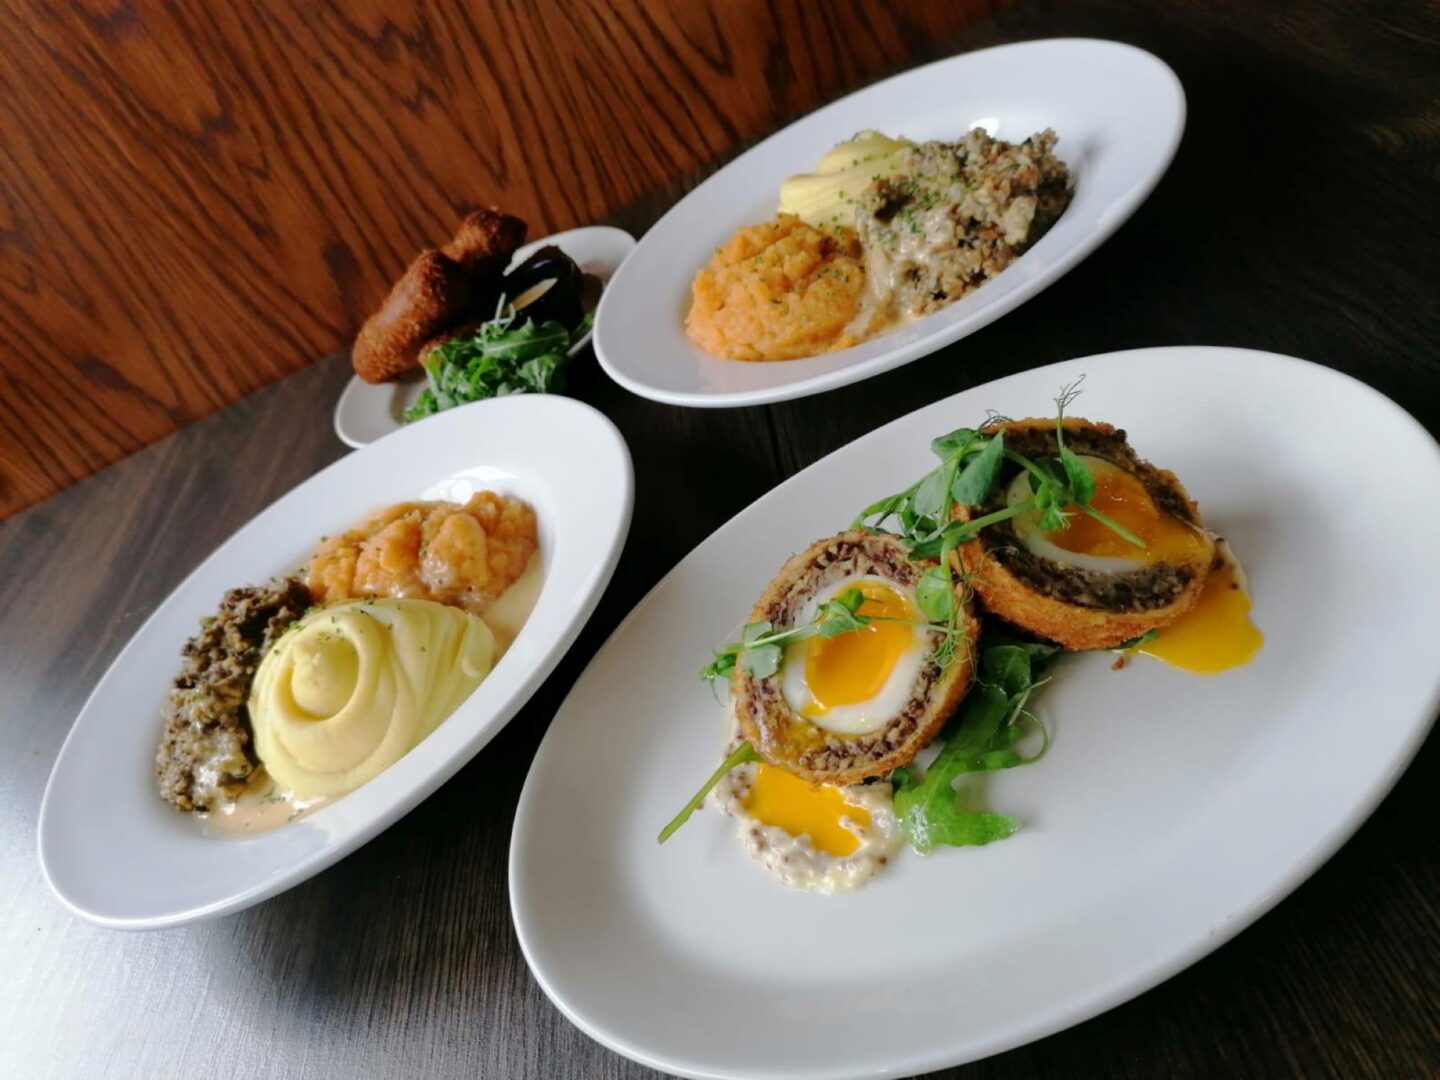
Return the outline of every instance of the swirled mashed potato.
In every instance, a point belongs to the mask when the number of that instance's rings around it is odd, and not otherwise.
[[[402,502],[380,510],[340,536],[324,538],[308,566],[307,584],[319,604],[360,597],[389,597],[431,600],[479,612],[520,577],[539,546],[535,511],[523,501],[483,490],[463,505],[449,502]]]
[[[457,608],[421,600],[358,600],[313,610],[269,649],[256,672],[248,706],[258,755],[277,783],[302,798],[344,794],[362,785],[405,755],[444,721],[489,673],[494,659],[494,638],[482,619]]]
[[[688,337],[705,351],[727,358],[756,361],[792,359],[823,352],[839,343],[843,330],[857,314],[865,284],[863,257],[855,231],[845,227],[819,229],[790,214],[781,214],[771,221],[740,228],[696,276],[692,284],[693,302],[685,323]]]

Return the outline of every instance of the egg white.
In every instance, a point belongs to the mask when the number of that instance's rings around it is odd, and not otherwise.
[[[885,684],[878,693],[865,701],[835,706],[822,715],[815,715],[814,700],[806,679],[806,653],[809,642],[802,641],[788,647],[782,660],[781,691],[788,706],[825,730],[844,735],[865,735],[879,730],[902,711],[911,698],[915,683],[926,655],[930,650],[927,632],[917,627],[912,630],[910,644],[897,660]],[[797,625],[809,625],[820,605],[833,599],[846,590],[874,583],[883,584],[906,596],[914,610],[919,610],[914,591],[886,578],[873,575],[853,575],[817,591],[797,613]]]
[[[1038,511],[1031,511],[1012,518],[1014,531],[1023,544],[1034,554],[1063,566],[1109,574],[1127,572],[1142,568],[1146,565],[1145,561],[1111,556],[1097,556],[1067,550],[1051,542],[1037,524]],[[1013,506],[1032,497],[1029,473],[1023,470],[1011,481],[1006,493],[1006,506]],[[1083,454],[1080,460],[1090,467],[1092,474],[1098,477],[1104,473],[1122,471],[1108,461]]]

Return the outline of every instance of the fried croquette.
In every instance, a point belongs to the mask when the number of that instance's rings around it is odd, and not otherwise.
[[[356,339],[352,352],[352,364],[357,374],[368,383],[380,383],[392,380],[419,364],[420,347],[446,328],[461,320],[469,313],[473,290],[471,275],[458,263],[438,250],[427,250],[417,257],[393,288],[382,305],[365,323]]]
[[[462,266],[470,274],[478,291],[490,285],[506,270],[515,252],[525,241],[527,226],[523,220],[504,213],[494,206],[472,212],[462,219],[451,241],[441,249],[444,254]]]

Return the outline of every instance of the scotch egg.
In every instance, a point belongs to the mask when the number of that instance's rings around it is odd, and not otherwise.
[[[1140,459],[1122,432],[1107,424],[1068,417],[1064,422],[1065,444],[1088,468],[1096,484],[1090,507],[1138,537],[1140,545],[1071,505],[1066,527],[1048,531],[1038,528],[1038,511],[1032,510],[985,528],[956,554],[984,608],[1013,625],[1070,650],[1111,649],[1157,630],[1160,636],[1141,650],[1191,670],[1218,671],[1249,659],[1255,648],[1236,644],[1259,637],[1248,619],[1248,601],[1232,597],[1239,567],[1204,526],[1196,507],[1176,475]],[[1059,451],[1054,420],[1034,419],[1004,423],[1006,448],[1032,460],[1055,457]],[[980,507],[956,507],[957,518],[976,517],[1026,502],[1034,493],[1029,471],[1008,460],[988,501]],[[1158,646],[1184,621],[1188,647]]]
[[[871,777],[881,777],[908,761],[937,734],[973,680],[973,643],[979,631],[967,589],[956,583],[959,640],[948,664],[938,659],[945,635],[926,622],[914,593],[923,573],[936,563],[910,560],[904,543],[896,537],[857,529],[819,541],[789,560],[759,598],[749,621],[765,621],[781,631],[810,623],[820,605],[854,587],[865,597],[858,614],[877,619],[866,627],[830,638],[815,636],[788,647],[777,672],[760,678],[738,666],[732,680],[732,700],[740,732],[767,761],[813,784],[852,785]]]

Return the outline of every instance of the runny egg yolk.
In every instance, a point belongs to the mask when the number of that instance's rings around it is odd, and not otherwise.
[[[1203,557],[1204,543],[1196,529],[1156,506],[1140,480],[1128,472],[1095,458],[1085,457],[1095,479],[1095,492],[1090,506],[1134,533],[1146,543],[1144,549],[1138,547],[1095,518],[1071,506],[1068,527],[1046,534],[1050,543],[1067,551],[1088,555],[1129,559],[1149,564],[1163,562],[1175,564],[1195,561]]]
[[[823,716],[834,707],[869,701],[884,688],[897,662],[911,644],[914,634],[913,627],[901,623],[873,622],[862,629],[827,638],[817,636],[808,641],[805,658],[805,676],[811,700],[801,712],[810,717]],[[906,595],[882,582],[868,582],[860,587],[864,600],[857,614],[872,618],[889,618],[915,621],[914,610]]]
[[[1242,572],[1228,559],[1209,574],[1195,607],[1137,651],[1195,674],[1214,674],[1246,664],[1260,650],[1264,636],[1249,618],[1252,603],[1245,586]]]
[[[815,786],[783,769],[762,763],[757,765],[754,781],[744,801],[745,808],[760,823],[782,829],[793,836],[808,836],[816,850],[840,857],[853,853],[859,845],[859,836],[842,825],[842,818],[848,819],[862,830],[870,827],[871,819],[867,811],[846,801],[840,789],[829,785]]]

